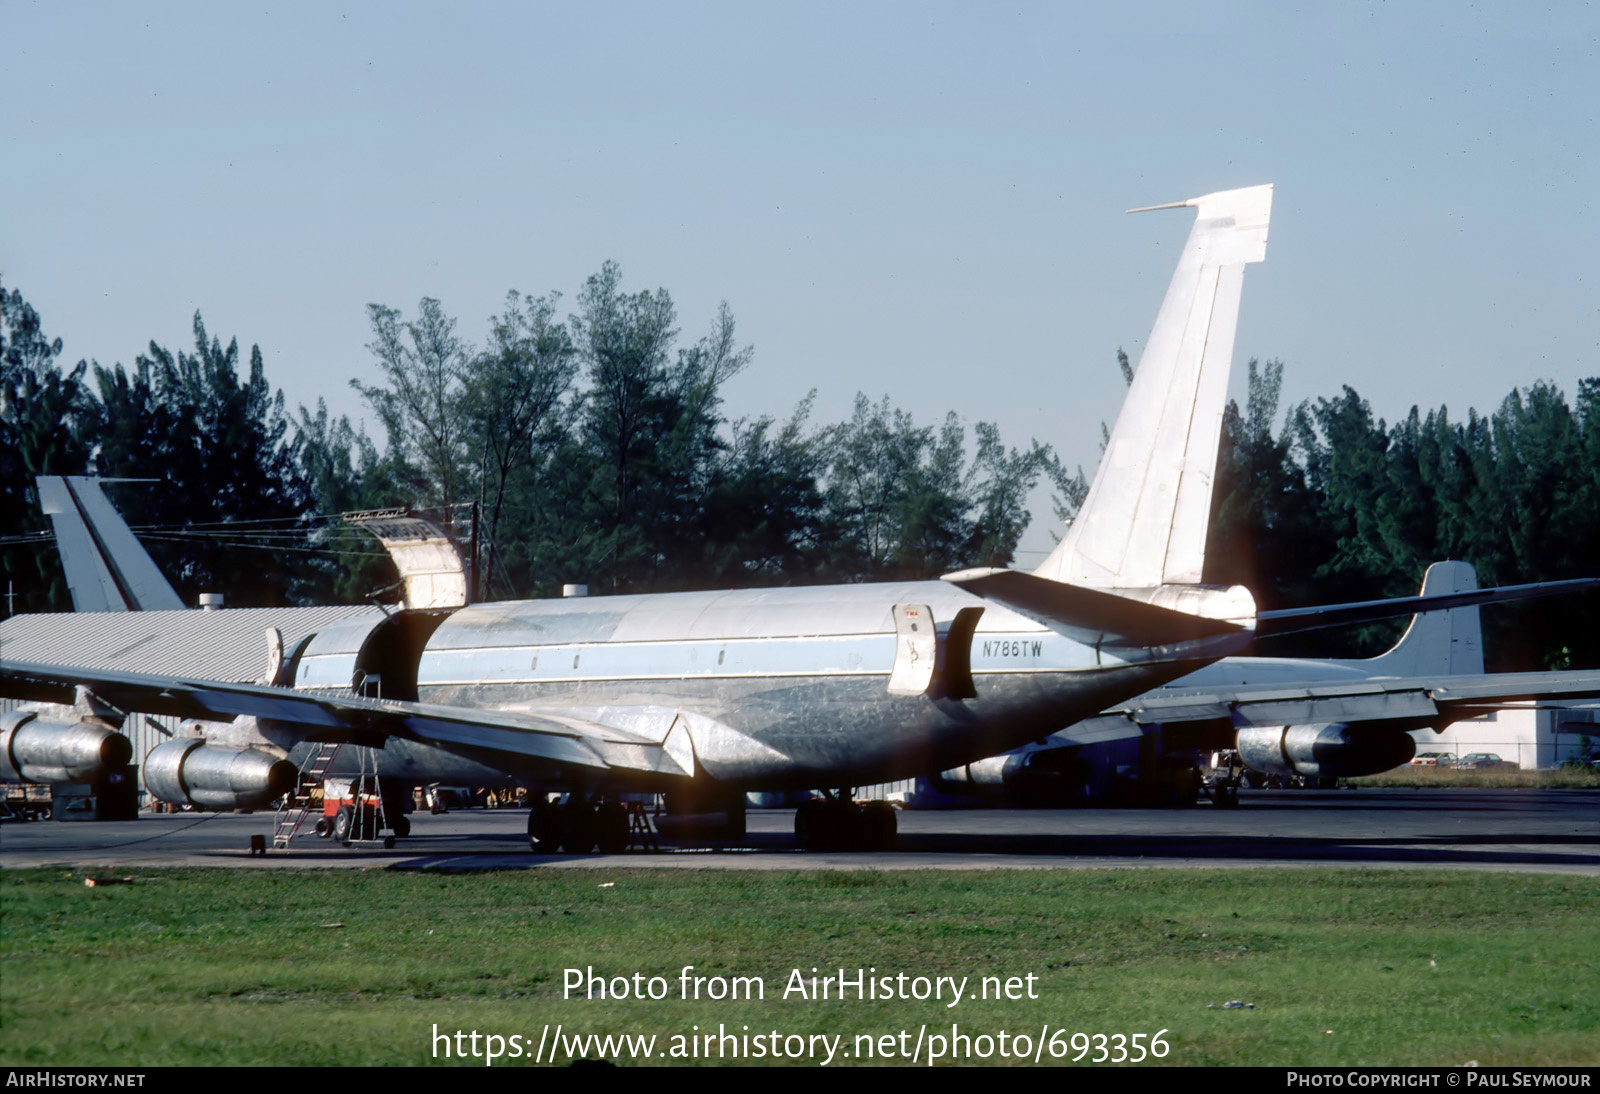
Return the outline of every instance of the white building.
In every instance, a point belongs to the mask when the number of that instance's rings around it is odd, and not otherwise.
[[[1571,758],[1600,753],[1600,707],[1566,709],[1531,704],[1500,711],[1451,725],[1440,735],[1427,730],[1413,732],[1418,752],[1448,752],[1458,757],[1477,752],[1489,752],[1523,769],[1552,768]]]

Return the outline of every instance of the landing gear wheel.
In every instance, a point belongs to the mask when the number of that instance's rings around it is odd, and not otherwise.
[[[392,822],[391,826],[394,837],[401,838],[405,838],[410,835],[411,825],[409,818],[402,814],[396,816]]]
[[[796,813],[795,828],[797,843],[806,850],[827,851],[840,851],[853,850],[860,846],[865,827],[862,810],[852,801],[832,799],[820,800],[813,799],[802,803]]]
[[[528,825],[528,833],[531,850],[536,853],[545,854],[554,854],[559,849],[561,828],[560,809],[541,799],[535,801],[529,812]]]
[[[561,808],[562,833],[560,849],[569,854],[590,854],[595,848],[594,810],[580,795],[574,794]]]
[[[596,807],[593,818],[596,841],[600,852],[606,854],[615,854],[625,852],[628,844],[628,816],[625,808],[619,801],[605,800]]]
[[[887,851],[893,847],[897,831],[897,817],[894,808],[886,802],[875,801],[869,803],[862,808],[860,817],[861,829],[860,845],[864,850],[875,851]]]
[[[334,839],[343,844],[348,845],[351,841],[351,832],[353,825],[353,813],[349,805],[340,808],[334,816],[332,828],[332,835]]]
[[[1175,780],[1173,805],[1178,808],[1188,808],[1196,805],[1201,795],[1203,780],[1200,770],[1191,767],[1179,773]]]
[[[821,848],[822,840],[822,830],[826,825],[823,814],[826,803],[812,799],[804,801],[797,807],[794,825],[796,842],[804,850],[817,850]]]

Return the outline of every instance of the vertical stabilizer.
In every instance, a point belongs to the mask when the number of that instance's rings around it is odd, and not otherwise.
[[[103,492],[100,483],[123,480],[82,477],[40,477],[36,479],[42,511],[50,518],[76,612],[152,610],[182,610],[185,606]]]
[[[1405,677],[1447,675],[1482,675],[1484,671],[1479,607],[1470,606],[1417,614],[1397,644],[1385,653],[1373,658],[1345,661],[1340,663],[1359,667],[1375,676]],[[1422,596],[1439,595],[1476,590],[1478,586],[1475,571],[1470,564],[1458,560],[1434,563],[1426,571],[1421,590]]]
[[[1133,588],[1201,582],[1217,451],[1245,265],[1264,259],[1273,187],[1264,185],[1215,193],[1160,208],[1195,207],[1197,216],[1086,501],[1058,547],[1034,573],[1048,579],[1104,588]]]

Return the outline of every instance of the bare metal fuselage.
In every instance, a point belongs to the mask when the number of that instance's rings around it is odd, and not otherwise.
[[[892,584],[666,594],[484,604],[457,610],[430,635],[416,665],[416,696],[422,703],[581,717],[659,742],[678,724],[692,739],[696,772],[721,783],[752,789],[853,785],[933,772],[1035,739],[1126,696],[1158,685],[1223,652],[1219,647],[1110,652],[1089,647],[941,581]],[[939,668],[922,694],[891,694],[888,683],[901,649],[893,615],[897,603],[928,607],[940,633]],[[480,782],[505,761],[481,761],[459,748],[459,772],[437,747],[391,739],[381,767],[385,775]],[[355,641],[308,648],[295,678],[297,687],[349,687]],[[950,623],[963,608],[984,609],[970,640],[970,698],[953,698],[941,677],[949,658]],[[572,774],[533,761],[508,773],[527,783],[568,779]]]

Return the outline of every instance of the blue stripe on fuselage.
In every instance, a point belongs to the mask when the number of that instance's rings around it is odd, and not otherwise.
[[[500,646],[430,650],[423,656],[419,671],[420,686],[704,678],[793,677],[890,674],[895,654],[895,636],[891,634],[846,635],[729,639],[718,641],[662,641]],[[980,634],[973,643],[971,663],[973,674],[1072,671],[1097,667],[1093,650],[1048,631],[1004,634]]]

